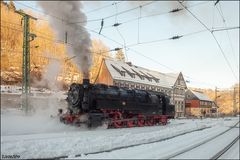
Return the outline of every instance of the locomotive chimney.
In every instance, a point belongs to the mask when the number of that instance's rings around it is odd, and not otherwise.
[[[84,88],[88,88],[89,84],[89,79],[83,79],[83,86]]]
[[[87,111],[89,108],[89,95],[88,97],[89,92],[89,88],[90,82],[89,84],[89,79],[85,79],[84,77],[83,82],[84,93],[83,96],[82,107],[83,111]]]

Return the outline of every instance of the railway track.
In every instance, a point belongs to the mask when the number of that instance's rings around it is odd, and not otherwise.
[[[144,145],[154,143],[163,141],[174,138],[180,136],[190,133],[202,130],[209,128],[212,128],[210,127],[206,127],[204,128],[200,128],[195,130],[182,133],[176,135],[171,137],[169,137],[162,139],[154,141],[143,143],[130,145],[126,146],[118,147],[106,150],[100,151],[92,152],[77,154],[73,157],[71,157],[71,158],[81,157],[83,155],[100,154],[98,153],[110,152],[122,149],[124,149],[132,147]],[[66,156],[56,156],[58,157],[54,157],[46,158],[47,159],[57,159],[66,158],[70,158],[70,157]]]
[[[240,123],[238,122],[233,126],[232,126],[228,129],[220,133],[213,137],[211,137],[203,141],[196,144],[190,146],[182,150],[175,152],[175,153],[162,158],[160,159],[171,159],[176,157],[182,154],[186,153],[190,151],[207,143],[208,142],[212,141],[222,135],[226,133],[235,128],[236,128],[236,126]],[[217,159],[222,155],[239,139],[239,134],[231,143],[224,148],[211,158],[212,159]]]
[[[240,136],[237,136],[234,140],[225,147],[212,157],[210,158],[215,160],[219,158],[225,153],[238,141]]]

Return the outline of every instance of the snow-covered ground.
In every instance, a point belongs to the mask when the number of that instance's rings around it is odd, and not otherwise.
[[[232,159],[230,160],[236,159],[240,159],[239,148],[239,143],[240,145],[239,139],[226,153],[222,155],[219,159]]]
[[[8,102],[4,103],[5,107],[1,105],[1,155],[18,155],[22,158],[47,158],[63,156],[72,158],[78,155],[78,158],[103,158],[101,159],[110,158],[143,158],[147,159],[152,158],[161,158],[177,151],[177,150],[215,135],[225,130],[234,124],[239,121],[239,117],[232,118],[198,119],[179,119],[171,120],[169,124],[165,126],[139,127],[134,128],[108,129],[101,127],[94,129],[88,129],[84,127],[79,128],[62,124],[58,119],[50,116],[51,115],[56,115],[57,109],[65,106],[64,99],[66,95],[62,92],[56,92],[49,95],[33,96],[31,103],[33,109],[31,111],[27,116],[19,107],[11,107],[7,106]],[[9,102],[13,102],[13,106],[17,104],[16,97],[7,97]],[[227,154],[232,157],[236,156],[236,149]],[[237,127],[231,135],[239,134]],[[210,145],[210,149],[215,147]],[[232,139],[229,136],[229,141]],[[228,138],[225,138],[227,143]]]
[[[22,92],[22,86],[6,85],[1,85],[1,93],[14,94],[21,94]],[[49,93],[53,92],[47,89],[41,88],[42,89],[36,88],[31,87],[31,92],[34,93]]]
[[[2,128],[1,145],[1,155],[20,155],[21,158],[45,158],[63,156],[74,157],[74,155],[80,155],[82,156],[77,158],[159,158],[159,155],[163,155],[168,153],[174,149],[179,148],[181,143],[185,142],[188,138],[194,142],[215,134],[226,129],[229,126],[233,125],[238,119],[234,118],[224,119],[214,119],[192,120],[188,120],[184,119],[180,120],[172,120],[169,125],[163,126],[144,127],[136,128],[110,129],[98,128],[94,129],[80,128],[69,126],[59,123],[57,119],[52,119],[47,116],[44,117],[33,115],[26,117],[20,114],[11,114],[14,111],[4,112],[1,117]],[[107,150],[112,150],[114,151],[95,154],[83,155],[85,154],[94,152],[105,151]],[[176,136],[173,141],[160,141],[162,140],[173,137]],[[132,146],[125,149],[119,149],[126,146]],[[153,153],[146,154],[146,152],[152,150]],[[159,143],[164,143],[160,146],[156,145]],[[190,131],[191,133],[183,134]],[[9,124],[11,120],[12,125]]]
[[[90,159],[94,159],[98,158],[107,159],[119,159],[117,158],[123,159],[127,158],[146,159],[165,159],[169,156],[197,143],[201,142],[205,139],[208,139],[209,137],[213,137],[219,133],[227,129],[229,125],[217,125],[211,128],[190,133],[175,137],[167,140],[154,143],[127,148],[117,150],[110,152],[105,152],[97,154],[83,155],[77,158]],[[224,143],[218,139],[218,141],[211,142],[214,144],[208,144],[208,146],[202,146],[199,150],[199,148],[187,154],[176,157],[176,159],[197,159],[195,158],[201,159],[205,159],[210,158],[213,151],[217,151],[223,147],[224,147]],[[239,134],[236,129],[224,136],[226,142],[230,141],[235,136]],[[220,144],[222,145],[215,145]]]

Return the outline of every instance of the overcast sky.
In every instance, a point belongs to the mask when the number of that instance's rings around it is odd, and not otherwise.
[[[217,43],[212,35],[209,31],[202,31],[206,28],[188,12],[184,9],[178,12],[172,13],[167,12],[182,7],[178,2],[172,1],[156,1],[149,3],[152,1],[138,2],[118,2],[114,5],[114,1],[83,1],[83,10],[88,19],[87,28],[99,32],[101,24],[101,19],[104,18],[104,26],[102,31],[102,35],[89,31],[92,39],[101,39],[111,49],[118,47],[122,47],[120,43],[127,46],[133,44],[144,43],[132,46],[126,52],[127,60],[132,62],[133,64],[166,73],[171,72],[182,72],[188,81],[187,85],[191,87],[196,87],[213,88],[216,86],[220,88],[228,88],[239,81],[239,28],[235,29],[213,32],[224,53],[222,53]],[[215,6],[215,1],[189,1],[182,4],[189,6],[189,10],[210,29],[216,29],[230,27],[239,27],[239,1],[221,1]],[[31,10],[30,8],[20,4],[24,4],[40,10],[42,9],[34,2],[30,2],[18,1],[15,5],[19,8]],[[131,11],[108,18],[106,17],[137,7]],[[175,40],[165,40],[174,36],[180,36],[187,35]],[[77,17],[73,17],[72,22],[78,22],[82,20]],[[122,23],[118,28],[110,26],[116,23]],[[33,11],[35,14],[41,14],[41,12]],[[232,72],[227,62],[228,61],[232,69]],[[139,20],[131,20],[141,17]],[[154,43],[155,40],[162,40]],[[110,38],[116,42],[109,40]],[[224,59],[224,54],[227,60]],[[158,14],[155,16],[151,15]],[[142,7],[137,6],[142,5]]]

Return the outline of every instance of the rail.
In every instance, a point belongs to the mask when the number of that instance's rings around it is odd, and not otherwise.
[[[202,130],[209,128],[212,128],[208,126],[209,127],[201,128],[194,130],[178,134],[171,137],[169,137],[162,139],[148,142],[137,144],[130,145],[126,146],[122,146],[106,150],[91,152],[86,153],[76,154],[74,158],[81,157],[81,155],[86,155],[97,154],[105,152],[111,152],[113,151],[122,149],[127,148],[143,145],[159,142],[174,138],[180,136],[190,133]],[[55,159],[68,158],[68,156],[64,155],[65,156],[61,156],[49,157],[45,159]]]
[[[183,154],[196,148],[208,142],[213,140],[229,131],[236,127],[239,123],[238,121],[234,126],[232,126],[228,129],[224,131],[213,137],[211,137],[201,142],[188,147],[182,150],[175,153],[162,158],[163,159],[170,159],[182,154]]]
[[[212,157],[210,158],[216,160],[217,159],[223,155],[225,153],[238,141],[240,136],[238,135],[235,139],[224,148],[221,150],[216,154]]]

